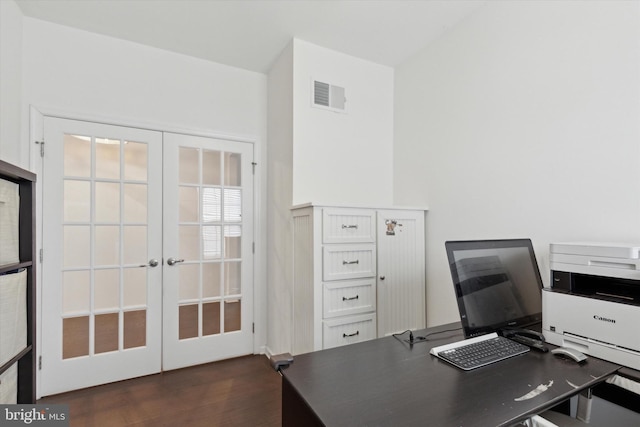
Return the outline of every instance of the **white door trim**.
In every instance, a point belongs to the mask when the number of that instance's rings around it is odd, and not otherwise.
[[[246,135],[229,134],[205,129],[186,128],[165,123],[139,120],[129,118],[73,112],[68,110],[51,107],[32,107],[45,116],[58,118],[92,122],[96,123],[136,128],[155,131],[166,132],[228,140],[232,141],[254,143],[258,141],[257,137]]]

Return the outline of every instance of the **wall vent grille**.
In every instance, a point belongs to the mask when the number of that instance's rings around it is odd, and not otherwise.
[[[317,107],[339,112],[346,112],[346,105],[345,88],[320,81],[314,80],[313,85],[312,105]]]
[[[330,85],[329,84],[317,81],[314,81],[314,104],[322,106],[329,107],[330,106],[329,101]]]

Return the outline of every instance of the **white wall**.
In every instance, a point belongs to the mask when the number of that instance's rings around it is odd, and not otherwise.
[[[264,141],[266,134],[266,79],[264,75],[177,54],[29,18],[24,18],[24,51],[23,76],[25,104],[56,108],[68,111],[148,122],[247,137]]]
[[[454,239],[532,237],[544,281],[549,282],[548,248],[549,242],[579,240],[640,242],[640,193],[637,187],[640,168],[640,16],[639,2],[540,2],[495,2],[481,9],[396,69],[394,171],[395,203],[426,204],[430,207],[427,224],[427,309],[429,326],[459,320],[443,242]]]
[[[28,169],[28,158],[23,158],[20,145],[21,125],[20,115],[21,111],[21,90],[22,52],[21,48],[22,42],[22,14],[16,3],[12,0],[2,0],[0,4],[0,159]]]
[[[290,43],[283,51],[270,70],[268,77],[268,138],[269,144],[267,168],[268,172],[268,263],[268,340],[269,352],[275,354],[291,351],[292,297],[292,248],[291,242],[292,230],[291,209],[293,185],[293,43]]]
[[[393,179],[393,69],[295,39],[294,44],[294,90],[293,203],[317,202],[350,205],[390,205],[392,201]],[[347,113],[338,113],[311,107],[313,79],[344,87],[347,100]]]
[[[269,235],[268,244],[269,264],[269,350],[274,353],[291,352],[293,284],[293,244],[291,206],[311,202],[333,205],[362,206],[390,206],[392,199],[393,110],[393,69],[320,47],[295,38],[275,62],[268,79],[269,95],[268,121],[269,133]],[[311,89],[313,79],[344,87],[347,99],[347,113],[340,113],[312,107]]]
[[[256,175],[256,230],[255,291],[256,351],[261,351],[266,344],[266,217],[266,82],[265,75],[214,63],[25,17],[23,21],[22,82],[22,127],[24,136],[29,132],[29,107],[87,118],[163,130],[192,132],[242,138],[255,141],[255,160],[258,164]],[[27,149],[31,145],[25,136],[23,143]]]

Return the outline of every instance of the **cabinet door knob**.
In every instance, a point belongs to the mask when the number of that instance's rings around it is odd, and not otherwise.
[[[385,276],[380,276],[380,280],[385,280]]]

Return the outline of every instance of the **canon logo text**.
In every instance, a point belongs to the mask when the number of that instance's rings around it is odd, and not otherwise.
[[[597,320],[616,324],[616,320],[614,319],[613,319],[602,317],[598,315],[594,315],[593,318]]]

